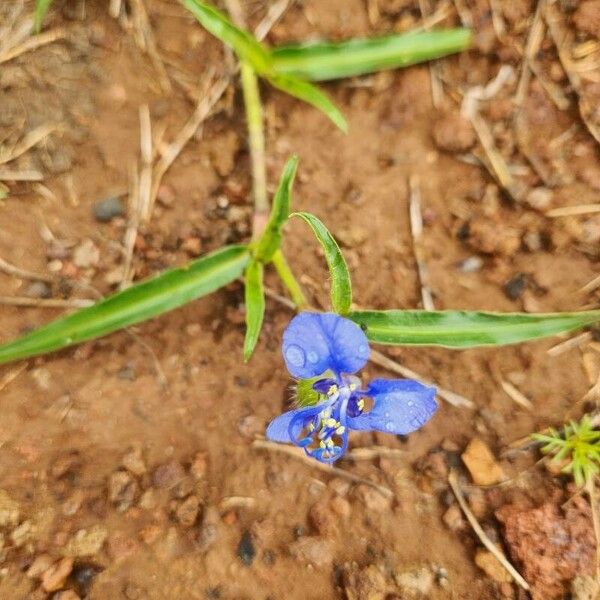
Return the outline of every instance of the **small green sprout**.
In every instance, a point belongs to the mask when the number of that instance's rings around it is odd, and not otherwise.
[[[589,415],[584,415],[579,423],[573,421],[565,425],[562,432],[553,428],[549,428],[549,434],[532,434],[533,439],[544,444],[540,450],[545,454],[553,455],[552,462],[567,462],[562,472],[572,474],[577,486],[582,487],[587,483],[591,482],[593,477],[600,472],[600,431],[596,429]]]

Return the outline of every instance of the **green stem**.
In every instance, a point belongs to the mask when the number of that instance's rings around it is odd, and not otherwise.
[[[308,304],[299,284],[294,275],[280,248],[273,254],[272,262],[278,274],[289,293],[297,309],[303,309]]]
[[[252,167],[253,190],[255,213],[255,229],[252,236],[256,239],[262,234],[262,229],[257,232],[261,225],[264,227],[269,210],[269,204],[267,195],[265,149],[265,142],[263,126],[263,114],[257,78],[253,69],[246,61],[240,60],[241,80],[249,137],[249,145]]]

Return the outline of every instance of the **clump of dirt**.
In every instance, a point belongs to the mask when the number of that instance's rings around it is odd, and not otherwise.
[[[580,495],[574,495],[564,504],[565,498],[560,493],[556,498],[537,507],[525,507],[519,504],[507,504],[496,511],[496,515],[504,527],[504,538],[511,556],[522,569],[522,574],[531,585],[533,600],[557,600],[562,598],[569,589],[569,584],[575,577],[594,574],[596,546],[590,506]]]

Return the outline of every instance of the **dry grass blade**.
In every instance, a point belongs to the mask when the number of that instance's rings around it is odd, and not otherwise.
[[[513,385],[509,382],[501,379],[500,384],[505,393],[516,403],[524,408],[528,410],[533,410],[533,405],[529,399]]]
[[[437,61],[430,61],[429,66],[432,102],[435,108],[440,108],[443,103],[443,90],[442,81],[440,75],[440,63]],[[419,8],[423,19],[425,20],[430,16],[431,8],[428,0],[419,0]],[[422,27],[426,30],[430,29],[430,25],[423,23]]]
[[[545,0],[538,0],[531,27],[529,31],[521,67],[521,73],[514,100],[516,106],[521,106],[525,99],[530,79],[532,63],[541,46],[545,34],[542,16],[544,8]]]
[[[0,164],[5,164],[17,158],[42,141],[49,135],[60,128],[57,124],[44,124],[30,131],[14,146],[9,150],[0,153]]]
[[[432,293],[429,284],[429,277],[425,259],[425,254],[422,241],[423,225],[421,206],[421,195],[419,181],[417,175],[412,175],[409,179],[410,194],[409,199],[409,210],[411,231],[413,242],[413,248],[420,285],[423,308],[428,311],[435,310]]]
[[[435,385],[435,384],[408,368],[403,366],[379,352],[375,350],[371,350],[370,361],[383,367],[404,377],[417,380],[426,385]],[[455,407],[467,408],[471,409],[475,408],[474,402],[458,394],[437,386],[437,395]]]
[[[44,175],[39,171],[33,169],[23,170],[0,169],[0,181],[29,182],[41,181],[44,179]]]
[[[580,75],[577,72],[570,57],[569,42],[571,35],[567,28],[563,24],[564,15],[558,6],[553,2],[547,2],[545,7],[544,14],[549,33],[557,50],[559,60],[566,74],[573,89],[578,94],[578,102],[579,112],[582,120],[591,135],[600,143],[600,126],[593,122],[591,116],[594,112],[596,107],[590,105],[584,94]]]
[[[14,369],[7,372],[0,380],[0,391],[4,390],[9,384],[13,381],[28,367],[28,363],[24,362]]]
[[[46,299],[11,296],[0,296],[0,305],[40,308],[84,308],[92,305],[96,301],[88,299]]]
[[[355,461],[362,460],[370,460],[382,457],[389,458],[406,458],[406,451],[400,449],[390,448],[382,446],[373,446],[369,447],[357,448],[350,451],[346,452],[345,457]]]
[[[257,40],[263,41],[271,29],[280,19],[294,0],[279,0],[271,5],[268,10],[267,14],[255,29],[254,33]]]
[[[6,274],[20,278],[35,281],[42,281],[51,283],[57,280],[57,278],[49,275],[29,271],[15,266],[1,258],[0,259],[0,271]]]
[[[519,200],[520,194],[504,158],[497,149],[491,129],[479,113],[479,102],[491,99],[499,93],[503,86],[514,78],[514,69],[507,65],[503,65],[494,79],[485,86],[476,86],[467,90],[462,102],[461,111],[464,117],[470,120],[485,154],[484,164],[501,187],[515,200]]]
[[[200,99],[194,112],[177,135],[173,142],[166,147],[154,167],[153,179],[148,214],[148,219],[150,218],[162,178],[185,146],[194,135],[198,128],[210,113],[213,108],[225,92],[230,81],[230,76],[229,75],[218,78],[214,81],[207,94]]]
[[[600,212],[600,204],[596,203],[588,204],[577,205],[552,209],[546,212],[544,216],[555,218],[573,216],[597,213]]]
[[[388,488],[369,480],[339,468],[319,462],[312,458],[308,457],[302,449],[292,446],[281,444],[260,439],[252,441],[252,448],[280,453],[298,460],[310,467],[333,476],[343,478],[356,483],[366,485],[372,487],[385,497],[389,498],[393,498],[393,492]]]
[[[553,357],[556,357],[572,349],[577,348],[593,340],[593,336],[591,332],[584,332],[566,340],[554,346],[547,350],[547,354]]]
[[[130,0],[131,12],[136,35],[134,37],[140,49],[148,54],[158,74],[160,87],[165,92],[170,92],[172,88],[167,72],[158,51],[155,38],[148,16],[143,0]]]
[[[600,276],[597,276],[589,282],[579,290],[582,293],[590,293],[594,291],[600,287]]]
[[[529,585],[516,569],[512,565],[501,551],[490,539],[479,524],[466,502],[458,481],[458,477],[454,471],[451,471],[448,477],[448,481],[458,502],[470,525],[482,543],[494,556],[519,585],[525,590],[530,590]]]
[[[0,54],[0,64],[11,60],[25,53],[36,49],[42,46],[49,44],[67,37],[67,30],[64,28],[57,28],[32,37],[21,43],[11,47],[3,48]],[[28,32],[31,31],[31,26],[28,27]]]

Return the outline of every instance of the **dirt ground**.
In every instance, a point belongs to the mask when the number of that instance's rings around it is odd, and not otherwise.
[[[252,447],[270,419],[290,405],[289,379],[280,356],[281,334],[292,312],[269,299],[264,329],[255,355],[246,366],[241,359],[244,310],[241,284],[229,288],[135,328],[67,351],[0,368],[0,599],[147,599],[300,600],[487,599],[528,597],[485,552],[461,514],[446,479],[450,468],[457,470],[469,504],[489,537],[500,545],[532,587],[534,600],[565,598],[575,577],[593,574],[595,545],[588,502],[563,478],[533,464],[540,456],[530,447],[509,450],[514,440],[583,413],[583,397],[599,376],[600,354],[592,333],[560,352],[548,352],[557,339],[504,348],[457,351],[422,348],[378,348],[399,362],[475,403],[473,410],[444,403],[428,425],[406,439],[370,433],[351,435],[351,448],[393,448],[398,452],[365,460],[346,458],[328,474],[286,455]],[[408,212],[409,176],[419,176],[425,225],[423,241],[436,308],[542,312],[597,306],[598,295],[580,289],[598,274],[600,217],[591,214],[551,218],[547,210],[600,202],[600,162],[593,130],[600,117],[591,110],[600,94],[600,69],[590,68],[599,51],[600,3],[596,0],[553,3],[570,46],[563,51],[585,63],[570,82],[547,30],[534,54],[535,72],[515,102],[536,3],[481,0],[431,5],[431,12],[448,9],[441,26],[472,18],[474,47],[431,68],[425,65],[324,85],[349,121],[349,134],[338,132],[319,112],[264,85],[261,90],[266,110],[269,183],[272,189],[289,154],[300,155],[293,207],[319,215],[342,244],[353,278],[358,307],[415,308],[421,303]],[[156,67],[136,42],[136,30],[110,17],[102,0],[55,0],[44,30],[63,28],[68,36],[0,64],[0,148],[12,148],[29,132],[46,123],[58,128],[5,168],[41,171],[40,183],[7,182],[9,194],[0,204],[0,257],[12,265],[57,279],[50,284],[0,272],[0,341],[6,341],[61,314],[61,309],[7,306],[6,297],[70,299],[110,293],[120,281],[130,169],[139,159],[139,106],[148,104],[155,138],[171,141],[194,110],[194,95],[210,73],[227,69],[223,48],[173,1],[147,0],[146,7],[172,89],[162,91]],[[137,234],[133,266],[137,280],[230,242],[248,240],[251,222],[250,173],[241,96],[236,82],[165,175],[152,221]],[[338,38],[411,29],[422,21],[418,3],[410,0],[302,0],[289,8],[266,39],[272,43],[321,37]],[[514,180],[510,190],[498,184],[480,159],[487,160],[474,130],[458,111],[465,93],[489,83],[502,67],[513,71],[478,112]],[[329,284],[324,262],[306,228],[294,222],[287,227],[285,250],[311,301],[326,310]],[[459,457],[473,437],[487,443],[510,482],[478,488]],[[241,4],[252,26],[263,18],[267,5],[258,0]],[[391,499],[369,485],[349,482],[340,470],[391,489]],[[520,406],[505,392],[506,382],[521,392],[533,406]],[[101,223],[98,213],[110,198],[115,218]],[[0,26],[9,20],[17,1],[0,6]],[[362,376],[394,376],[370,363]],[[432,76],[443,91],[437,109],[432,100]],[[268,285],[283,292],[269,272]]]

